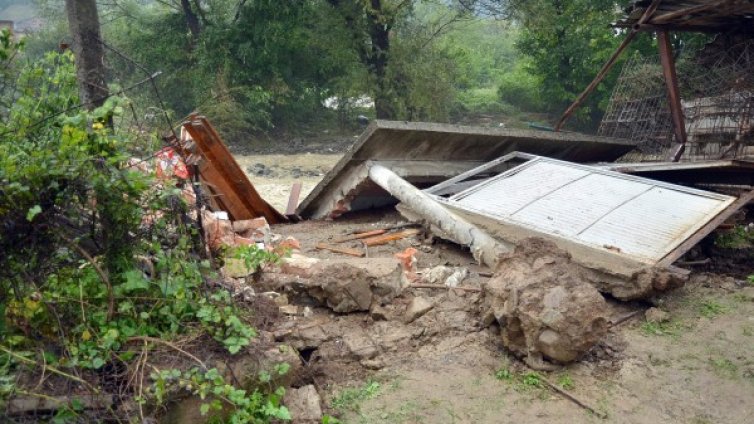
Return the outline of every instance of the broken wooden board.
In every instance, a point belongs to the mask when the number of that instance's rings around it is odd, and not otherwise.
[[[385,229],[374,230],[365,232],[357,233],[337,238],[332,240],[332,243],[344,243],[344,242],[367,238],[381,235],[386,233],[388,231]]]
[[[324,250],[332,251],[332,252],[344,254],[357,257],[361,257],[365,256],[364,251],[357,249],[348,248],[325,243],[318,243],[316,246],[317,249]]]
[[[222,141],[219,135],[206,118],[202,116],[192,115],[182,125],[189,137],[182,140],[184,146],[188,143],[193,142],[193,149],[190,153],[200,155],[199,166],[200,177],[210,189],[213,199],[220,209],[227,212],[232,220],[252,219],[261,216],[265,217],[270,224],[286,222],[286,218],[261,198],[245,174]]]
[[[398,232],[390,233],[367,238],[363,239],[362,241],[366,246],[370,247],[374,246],[387,244],[393,241],[399,240],[416,235],[418,235],[421,231],[417,229],[408,229]]]
[[[512,151],[520,151],[578,162],[612,161],[632,150],[634,145],[629,141],[572,133],[559,133],[543,131],[474,127],[429,123],[382,121],[378,120],[371,123],[352,148],[324,178],[298,207],[298,214],[305,218],[334,218],[346,212],[396,204],[397,200],[369,180],[365,161],[376,162],[394,172],[402,178],[420,188],[425,188],[467,171]]]

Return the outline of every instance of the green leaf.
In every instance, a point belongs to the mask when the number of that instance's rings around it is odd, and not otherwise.
[[[35,205],[35,206],[29,209],[26,215],[26,217],[27,221],[31,222],[42,210],[40,205]]]

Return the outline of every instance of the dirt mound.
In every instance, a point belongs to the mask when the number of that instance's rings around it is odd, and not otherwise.
[[[597,290],[584,277],[585,268],[571,261],[570,255],[544,239],[531,238],[521,242],[513,252],[502,258],[496,274],[484,287],[485,304],[488,309],[488,322],[495,320],[499,323],[504,344],[517,355],[523,357],[529,366],[540,369],[549,367],[544,359],[557,363],[574,362],[605,336],[608,326],[608,311],[606,302]]]

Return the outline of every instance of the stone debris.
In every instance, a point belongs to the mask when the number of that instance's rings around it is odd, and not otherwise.
[[[457,287],[468,277],[469,273],[468,268],[456,268],[450,276],[445,280],[444,284],[447,286],[452,288]]]
[[[393,258],[350,258],[327,260],[308,258],[298,253],[289,258],[284,259],[280,269],[281,274],[297,277],[294,283],[284,279],[277,279],[269,275],[263,277],[270,284],[277,286],[274,290],[286,289],[304,293],[336,312],[345,313],[370,310],[372,306],[390,301],[401,293],[403,286],[401,265]]]
[[[434,307],[434,304],[430,301],[423,297],[414,297],[411,302],[407,307],[404,316],[404,322],[408,323],[412,322],[426,313]]]
[[[430,284],[442,284],[448,287],[457,287],[469,276],[469,272],[467,268],[462,267],[436,266],[423,273],[421,279],[420,278],[421,283]]]
[[[309,424],[320,423],[323,417],[321,406],[321,399],[316,389],[313,385],[309,385],[299,388],[291,388],[287,390],[284,396],[283,402],[289,410],[294,424]]]
[[[254,270],[247,267],[245,263],[242,259],[230,258],[225,258],[223,266],[220,271],[224,278],[244,278],[248,276],[254,272]]]
[[[645,313],[645,317],[648,322],[657,323],[662,323],[670,321],[670,314],[667,312],[662,310],[654,307],[648,309]]]
[[[485,303],[500,326],[503,343],[515,354],[523,358],[530,367],[537,369],[553,368],[545,360],[560,364],[574,361],[578,359],[605,336],[608,326],[607,304],[598,291],[583,278],[583,267],[571,261],[570,255],[544,239],[531,238],[522,241],[512,253],[502,257],[497,273],[484,286]]]

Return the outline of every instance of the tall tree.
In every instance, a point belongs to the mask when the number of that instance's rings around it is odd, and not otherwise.
[[[343,17],[345,26],[352,36],[353,44],[362,63],[366,66],[369,73],[374,79],[375,90],[374,95],[376,115],[378,119],[385,119],[394,118],[396,113],[390,98],[391,86],[386,76],[389,61],[391,32],[400,14],[406,11],[411,5],[411,1],[405,0],[400,1],[392,0],[327,0],[330,6]]]
[[[96,0],[66,0],[65,5],[69,28],[73,41],[72,47],[76,58],[76,71],[80,89],[81,102],[89,109],[93,109],[103,104],[108,95],[104,62],[104,47],[101,39],[100,26],[97,8]]]

